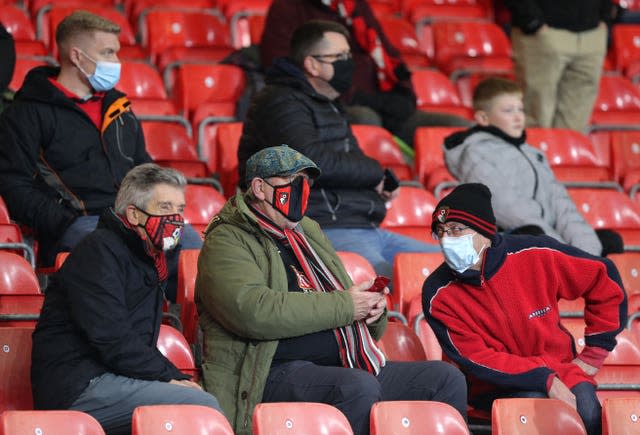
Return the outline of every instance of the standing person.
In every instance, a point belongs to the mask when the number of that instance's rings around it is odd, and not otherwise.
[[[205,389],[216,395],[238,434],[251,434],[253,408],[261,402],[313,401],[331,404],[341,410],[350,422],[355,434],[369,434],[369,413],[372,403],[383,400],[430,400],[448,403],[466,417],[466,384],[456,367],[440,361],[406,362],[388,362],[375,343],[386,327],[386,289],[381,292],[366,291],[373,282],[352,283],[339,258],[317,223],[305,216],[310,183],[319,177],[320,171],[314,162],[287,145],[262,149],[248,160],[246,174],[247,192],[232,197],[205,231],[205,241],[198,262],[195,297],[205,341],[203,371]]]
[[[613,8],[610,0],[504,0],[512,16],[512,45],[516,68],[516,75],[524,91],[525,111],[530,118],[529,125],[547,128],[567,128],[585,132],[590,118],[598,90],[607,45],[607,23],[611,20]]]
[[[353,80],[340,91],[350,123],[382,125],[409,145],[413,143],[415,128],[422,126],[469,126],[468,120],[448,114],[416,110],[416,97],[411,80],[411,74],[396,48],[391,45],[366,0],[274,0],[269,10],[260,44],[261,61],[264,68],[270,67],[276,58],[289,55],[290,43],[294,30],[310,20],[324,20],[336,22],[348,29],[348,38],[353,59]],[[333,62],[337,58],[325,57],[318,61]]]
[[[46,292],[44,306],[33,336],[31,377],[35,409],[70,409],[86,412],[98,420],[109,435],[130,434],[132,413],[136,407],[157,404],[197,404],[220,410],[217,400],[175,367],[156,347],[161,322],[167,271],[165,251],[177,247],[183,225],[185,177],[177,171],[152,164],[143,164],[133,169],[124,177],[113,208],[103,212],[96,230],[81,241],[55,276]]]
[[[505,397],[548,397],[565,401],[579,413],[590,435],[600,434],[601,408],[597,397],[595,376],[609,353],[616,345],[616,336],[626,325],[627,301],[619,274],[610,260],[593,256],[546,236],[502,235],[496,233],[496,223],[491,204],[491,192],[484,184],[461,184],[439,202],[433,214],[432,232],[439,242],[446,261],[426,279],[423,288],[423,307],[426,319],[436,335],[446,355],[460,367],[470,381],[470,402],[474,407],[490,410],[493,399]],[[572,335],[561,326],[558,299],[574,300],[580,297],[585,299],[584,319],[586,323],[584,349],[578,355]]]
[[[444,148],[445,162],[452,175],[463,183],[479,182],[488,186],[492,193],[492,204],[498,227],[505,231],[534,234],[546,234],[562,242],[579,248],[593,255],[602,255],[620,248],[614,248],[612,242],[606,243],[607,249],[603,254],[603,244],[594,230],[580,214],[564,186],[556,179],[544,153],[538,149],[526,143],[525,120],[522,99],[522,91],[516,83],[502,78],[488,78],[479,83],[474,92],[473,99],[474,116],[478,124],[465,131],[455,133],[445,139]]]
[[[309,201],[309,216],[318,222],[337,250],[355,252],[367,258],[378,274],[391,277],[394,257],[399,252],[436,252],[438,247],[379,228],[386,214],[385,202],[393,200],[398,194],[397,186],[385,187],[385,174],[378,161],[365,155],[360,148],[340,104],[335,100],[349,87],[352,80],[353,61],[348,40],[348,31],[341,25],[332,21],[314,20],[301,25],[292,36],[290,57],[277,60],[266,81],[267,86],[254,97],[246,118],[238,151],[239,173],[242,187],[246,187],[246,163],[249,157],[261,149],[286,143],[310,158],[322,169],[323,173],[313,184]]]

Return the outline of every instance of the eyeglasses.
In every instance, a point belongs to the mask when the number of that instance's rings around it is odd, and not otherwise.
[[[325,62],[320,59],[324,58],[332,58],[336,60],[334,61],[340,60],[344,60],[351,59],[352,57],[352,53],[350,52],[344,52],[340,53],[327,54],[309,55],[322,63],[334,63],[332,62]]]
[[[432,233],[432,237],[436,240],[440,240],[445,233],[448,236],[457,237],[461,235],[461,233],[470,228],[469,226],[453,226],[448,228],[441,227],[437,228],[435,232]]]

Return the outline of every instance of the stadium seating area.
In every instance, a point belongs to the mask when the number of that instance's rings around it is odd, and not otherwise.
[[[237,104],[247,85],[243,69],[219,62],[236,49],[259,43],[270,0],[92,0],[0,0],[0,21],[16,39],[17,63],[10,89],[19,89],[28,71],[38,65],[56,65],[55,27],[68,13],[81,8],[104,16],[120,24],[122,77],[117,87],[127,94],[143,126],[148,152],[157,163],[181,170],[189,179],[185,219],[201,233],[237,187],[237,148],[243,125],[237,118]],[[558,179],[566,184],[579,210],[593,227],[615,229],[624,238],[625,252],[611,256],[621,274],[629,300],[629,323],[598,376],[598,395],[603,404],[603,434],[640,433],[640,176],[640,25],[618,24],[613,27],[607,61],[587,136],[567,129],[527,129],[528,141],[545,152]],[[492,0],[369,0],[380,23],[412,71],[418,106],[422,109],[450,113],[472,120],[471,94],[476,83],[490,75],[514,77],[510,40],[495,22]],[[37,243],[28,243],[29,229],[15,224],[0,197],[0,434],[33,433],[104,433],[93,417],[74,411],[33,411],[29,374],[31,335],[44,299],[37,273]],[[405,157],[391,133],[380,127],[357,125],[353,130],[364,152],[395,172],[403,182],[398,199],[389,204],[383,228],[435,244],[430,235],[431,214],[439,198],[457,183],[445,166],[441,146],[444,138],[458,129],[447,127],[422,127],[416,131],[414,160]],[[398,254],[394,266],[394,291],[388,300],[391,322],[379,345],[392,360],[442,360],[442,351],[422,312],[421,290],[425,278],[443,262],[442,254]],[[181,369],[198,380],[201,339],[194,299],[194,288],[198,251],[181,252],[178,281],[179,330],[163,324],[157,347]],[[496,401],[490,424],[494,434],[585,433],[579,416],[560,402],[514,399]],[[446,405],[427,402],[381,402],[371,409],[371,434],[470,433],[460,415]],[[298,433],[352,434],[348,421],[337,409],[322,404],[260,404],[254,412],[254,434],[276,434],[291,429]],[[138,408],[133,417],[133,434],[233,433],[225,418],[215,411],[194,406],[177,405]],[[573,335],[579,348],[584,345],[584,301],[561,301],[563,326]],[[339,253],[354,282],[372,278],[376,274],[365,259],[353,253]],[[627,8],[640,10],[640,1],[626,1]]]

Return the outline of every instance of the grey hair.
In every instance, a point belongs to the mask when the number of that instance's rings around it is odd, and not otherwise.
[[[180,172],[174,169],[161,167],[153,163],[146,163],[133,168],[127,173],[122,182],[116,197],[115,204],[115,212],[123,215],[130,204],[140,209],[145,209],[153,194],[154,187],[159,184],[166,184],[184,190],[187,183],[185,176]]]

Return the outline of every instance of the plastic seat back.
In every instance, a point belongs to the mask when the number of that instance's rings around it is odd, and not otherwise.
[[[347,419],[341,411],[327,404],[306,402],[281,402],[279,403],[261,403],[256,406],[253,413],[253,435],[286,435],[294,433],[309,435],[354,435]]]
[[[459,127],[420,127],[416,129],[414,141],[416,171],[418,179],[429,190],[433,190],[437,183],[444,180],[435,178],[434,175],[438,173],[444,173],[448,174],[447,180],[454,180],[453,176],[447,170],[444,159],[443,145],[445,138],[454,133],[463,129]]]
[[[631,81],[621,76],[603,75],[600,80],[599,89],[590,121],[592,130],[607,129],[611,130],[621,128],[636,128],[640,119],[640,91],[634,87]]]
[[[432,70],[424,69],[414,71],[411,78],[416,95],[418,108],[428,111],[432,111],[443,112],[457,115],[471,120],[473,116],[472,108],[464,106],[457,89],[447,76],[437,70]]]
[[[176,301],[181,307],[181,321],[183,329],[183,334],[188,343],[195,344],[197,339],[198,315],[195,303],[195,282],[197,274],[197,262],[200,250],[198,249],[185,249],[180,251],[178,263],[178,287]]]
[[[370,435],[387,435],[391,434],[398,435],[417,435],[430,434],[453,435],[468,435],[469,431],[466,423],[458,411],[450,405],[441,402],[425,401],[386,401],[376,403],[371,407],[370,420]]]
[[[394,260],[394,270],[393,277],[394,281],[392,298],[395,308],[404,313],[408,313],[409,303],[416,297],[421,295],[424,282],[427,276],[431,274],[438,267],[444,262],[444,258],[441,252],[435,252],[433,253],[401,253],[397,254]]]
[[[20,40],[33,41],[36,39],[35,30],[26,12],[22,9],[15,5],[8,4],[4,5],[0,5],[0,21],[7,31],[12,35],[13,39],[17,41]],[[21,54],[19,51],[17,55]]]
[[[239,180],[238,167],[238,151],[239,143],[242,132],[243,124],[239,122],[235,123],[229,123],[219,124],[217,128],[216,143],[216,159],[218,163],[217,169],[223,189],[224,195],[228,197],[232,196],[235,192]]]
[[[637,294],[640,294],[640,252],[626,252],[619,254],[611,254],[607,257],[614,262],[620,274],[626,292],[629,296]]]
[[[352,125],[352,131],[357,140],[359,146],[366,155],[377,160],[383,167],[392,169],[396,175],[401,180],[410,180],[412,177],[412,170],[405,160],[401,150],[395,142],[391,133],[382,127],[370,125]]]
[[[190,224],[200,233],[204,230],[211,220],[214,215],[218,214],[226,202],[226,200],[222,194],[213,187],[206,185],[188,184],[185,191],[186,203],[186,207],[184,213],[185,222]]]
[[[167,99],[167,95],[160,75],[156,69],[151,65],[145,62],[123,61],[121,75],[117,88],[128,95],[129,98]]]
[[[611,29],[612,39],[611,49],[613,53],[614,62],[616,70],[625,73],[627,69],[633,62],[637,62],[640,58],[640,25],[636,24],[618,24]]]
[[[27,260],[20,256],[10,252],[4,251],[0,251],[0,295],[11,294],[40,294],[38,279],[32,267]]]
[[[151,406],[140,406],[134,410],[132,418],[132,435],[158,435],[162,434],[175,435],[208,434],[213,435],[233,435],[233,430],[224,415],[218,411],[208,407],[196,405],[155,405]]]
[[[149,121],[143,121],[142,125],[145,137],[146,149],[149,154],[156,163],[162,166],[170,167],[178,170],[188,177],[202,178],[208,176],[208,171],[206,163],[199,158],[193,141],[184,125],[177,122]]]
[[[353,283],[358,284],[370,280],[375,279],[376,273],[373,267],[366,258],[354,252],[338,251],[337,253],[343,264]]]
[[[427,322],[422,311],[422,302],[420,296],[416,296],[412,301],[411,305],[413,306],[415,301],[419,302],[420,312],[413,320],[413,327],[414,331],[419,338],[421,342],[427,358],[429,360],[443,360],[443,352],[439,342],[435,334],[430,326]]]
[[[197,381],[198,377],[198,370],[195,364],[195,360],[190,347],[184,336],[176,329],[165,324],[161,325],[157,343],[157,347],[161,353],[175,365],[182,372],[191,376]]]
[[[32,335],[35,326],[25,327],[9,327],[1,326],[0,331],[0,411],[33,409],[33,402],[31,389],[30,372],[31,363]],[[4,432],[8,434],[16,432]]]
[[[427,358],[421,342],[418,337],[412,329],[399,322],[389,322],[383,336],[379,339],[378,344],[385,354],[388,360],[393,361],[425,361]]]
[[[9,84],[8,89],[15,91],[19,90],[22,86],[24,80],[29,71],[34,68],[40,66],[49,65],[46,61],[39,58],[22,58],[18,57],[16,60],[16,63],[13,76]]]
[[[391,43],[399,52],[404,62],[411,68],[424,68],[429,66],[430,62],[426,54],[426,50],[420,46],[419,42],[416,36],[415,29],[410,22],[400,17],[391,15],[377,17],[384,33]]]
[[[631,187],[633,183],[639,180],[638,174],[640,173],[640,131],[612,131],[610,134],[611,148],[612,153],[614,170],[616,178],[627,192]]]
[[[492,435],[528,435],[551,434],[576,435],[587,435],[581,419],[576,410],[572,408],[566,403],[556,399],[541,398],[537,399],[529,398],[516,398],[512,399],[498,399],[493,402],[492,415]]]
[[[631,435],[640,433],[640,397],[626,398],[605,399],[602,404],[602,435]]]
[[[381,225],[385,229],[432,244],[436,244],[431,235],[431,216],[435,208],[437,201],[431,193],[423,189],[409,186],[401,186],[398,197],[387,204],[387,213]]]
[[[98,421],[90,415],[79,411],[67,410],[46,411],[38,410],[36,411],[28,410],[22,411],[9,411],[5,412],[0,415],[0,435],[40,434],[51,435],[66,435],[71,434],[94,435],[104,435],[105,433]]]

